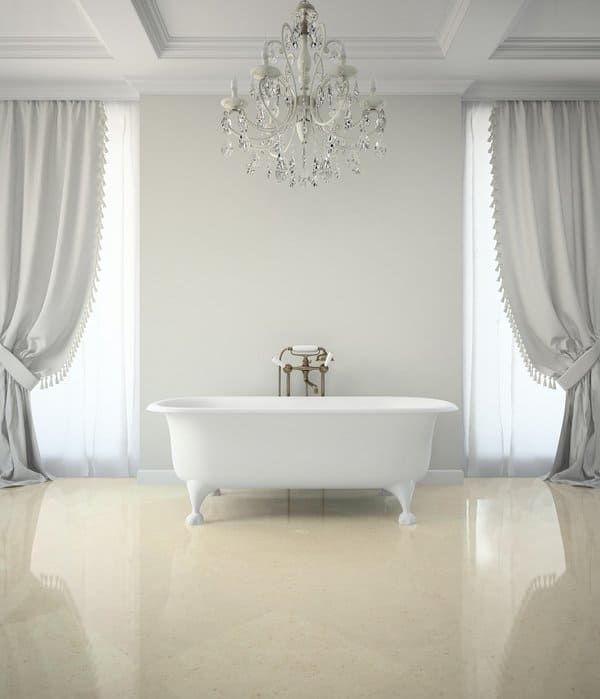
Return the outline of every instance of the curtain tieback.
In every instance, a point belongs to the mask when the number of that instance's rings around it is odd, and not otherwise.
[[[563,389],[567,390],[577,384],[600,358],[600,339],[575,360],[575,362],[556,381]]]
[[[28,390],[32,389],[38,384],[39,380],[19,359],[0,343],[0,364],[12,377],[16,381],[24,388]]]

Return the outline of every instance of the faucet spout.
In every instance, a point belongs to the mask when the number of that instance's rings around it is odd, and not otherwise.
[[[309,377],[305,377],[304,381],[307,387],[307,390],[311,390],[313,394],[317,395],[319,392],[319,387],[314,383],[307,378]]]

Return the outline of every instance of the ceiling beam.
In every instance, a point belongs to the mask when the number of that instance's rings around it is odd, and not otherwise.
[[[461,22],[446,53],[447,58],[461,62],[466,61],[471,67],[490,58],[508,34],[519,13],[528,0],[471,0],[465,12]]]
[[[91,23],[110,54],[115,60],[125,74],[133,74],[145,69],[156,60],[156,55],[149,39],[132,4],[129,0],[78,0],[79,5]]]

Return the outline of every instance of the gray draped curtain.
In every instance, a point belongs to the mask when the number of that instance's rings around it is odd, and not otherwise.
[[[41,381],[43,386],[52,386],[66,376],[83,333],[93,302],[98,266],[102,217],[106,123],[103,103],[96,102],[0,101],[0,487],[45,481],[49,476],[42,471],[31,415],[29,391]]]
[[[553,388],[557,382],[566,390],[565,411],[557,454],[549,478],[554,481],[596,487],[600,485],[600,269],[600,102],[575,101],[561,102],[528,102],[513,101],[496,103],[490,121],[494,208],[498,269],[505,308],[517,343],[532,377]]]

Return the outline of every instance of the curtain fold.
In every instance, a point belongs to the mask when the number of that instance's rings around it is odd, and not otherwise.
[[[53,386],[66,376],[81,340],[94,299],[98,268],[102,222],[105,138],[106,129],[104,105],[98,102],[0,101],[0,347],[0,487],[45,481],[49,476],[42,469],[32,420],[29,391],[39,381],[45,386]]]
[[[557,452],[549,478],[554,481],[600,487],[600,277],[597,266],[600,255],[600,103],[583,101],[561,102],[515,102],[499,102],[493,108],[490,120],[490,135],[497,259],[506,313],[529,372],[537,382],[552,386],[558,383],[567,391],[563,423]]]

